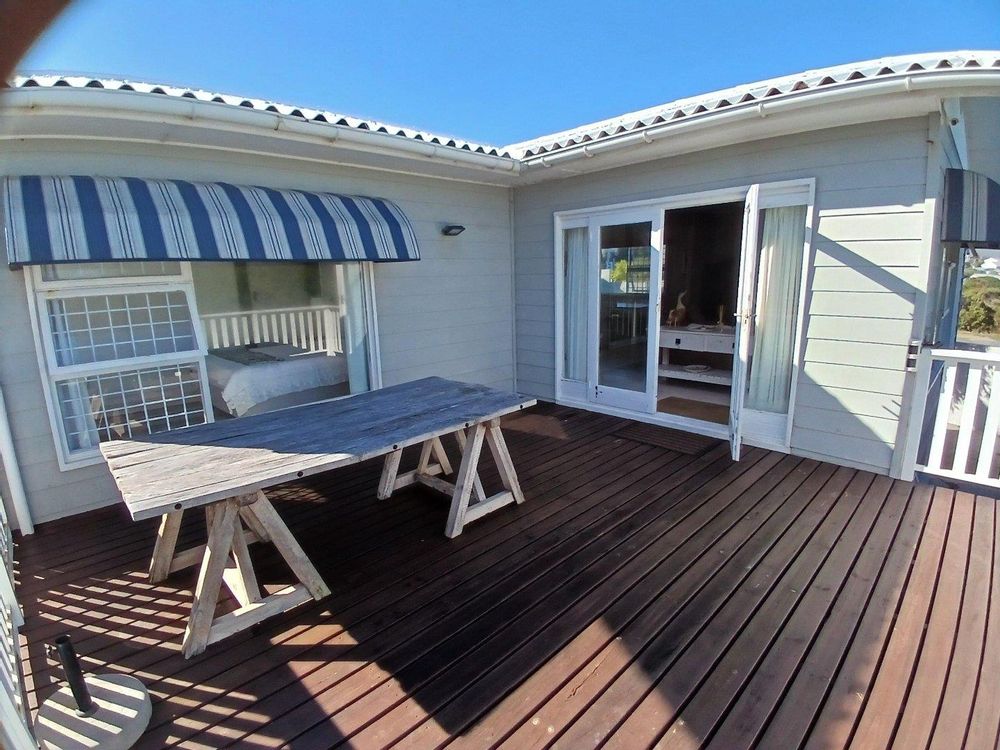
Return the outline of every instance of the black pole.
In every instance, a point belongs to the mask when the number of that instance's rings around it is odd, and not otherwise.
[[[69,635],[62,635],[54,639],[59,658],[63,668],[65,676],[77,705],[77,713],[82,716],[91,713],[94,708],[93,702],[83,676],[73,644]]]

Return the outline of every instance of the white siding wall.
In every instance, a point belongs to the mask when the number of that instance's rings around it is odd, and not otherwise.
[[[1000,98],[968,98],[962,100],[962,112],[966,122],[966,133],[969,161],[968,168],[1000,182]]]
[[[383,264],[374,269],[384,384],[389,385],[434,374],[509,389],[514,383],[510,216],[509,189],[365,170],[321,166],[298,162],[191,151],[168,147],[158,149],[122,144],[102,148],[53,143],[46,146],[0,145],[0,174],[90,174],[213,180],[372,195],[396,200],[414,224],[423,256],[419,263]],[[0,265],[0,303],[5,327],[0,339],[0,378],[8,404],[20,462],[35,521],[47,520],[116,501],[115,490],[103,465],[63,472],[59,470],[43,398],[21,271],[13,272]],[[468,230],[456,239],[440,236],[441,224],[462,223]]]
[[[804,366],[801,372],[791,445],[796,453],[884,471],[889,468],[897,436],[905,376],[904,365],[916,310],[922,310],[927,268],[921,268],[927,153],[928,119],[916,118],[820,131],[644,163],[515,190],[516,325],[518,332],[518,389],[545,398],[554,398],[553,212],[778,180],[816,178],[816,227],[807,314]]]

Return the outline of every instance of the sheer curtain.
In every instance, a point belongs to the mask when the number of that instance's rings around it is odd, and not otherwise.
[[[337,263],[336,268],[337,291],[341,313],[341,329],[344,354],[347,361],[349,388],[351,394],[363,392],[370,390],[369,372],[369,357],[365,305],[365,285],[360,266],[356,263]]]
[[[758,272],[753,350],[745,408],[776,413],[788,413],[790,391],[805,229],[806,206],[765,209]]]
[[[586,381],[587,371],[587,317],[588,311],[587,288],[587,255],[588,229],[584,227],[565,230],[564,235],[564,362],[563,375],[566,380]]]

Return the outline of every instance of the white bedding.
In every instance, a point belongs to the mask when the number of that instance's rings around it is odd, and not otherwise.
[[[346,359],[343,355],[328,356],[322,353],[307,353],[295,347],[278,344],[265,344],[253,347],[253,350],[278,358],[274,361],[245,364],[209,353],[207,357],[207,371],[213,403],[216,407],[236,416],[243,416],[256,406],[270,400],[300,392],[318,389],[345,383],[348,378]]]

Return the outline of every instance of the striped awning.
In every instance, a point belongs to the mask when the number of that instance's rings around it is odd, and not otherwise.
[[[967,247],[1000,249],[1000,184],[979,173],[957,169],[947,169],[945,178],[944,205],[942,235],[942,242],[957,242]]]
[[[4,210],[8,260],[11,265],[166,259],[197,261],[408,261],[420,259],[416,238],[409,220],[398,206],[386,199],[216,183],[79,176],[19,176],[4,179]]]

